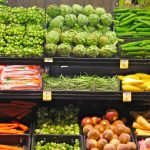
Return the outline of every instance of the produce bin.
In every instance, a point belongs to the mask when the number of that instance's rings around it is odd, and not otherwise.
[[[22,147],[23,146],[25,150],[30,150],[31,142],[30,136],[28,134],[22,135],[10,135],[6,134],[4,135],[0,135],[0,144],[8,145],[13,146],[13,145],[16,146],[21,146]]]
[[[83,142],[83,138],[80,136],[70,136],[66,135],[68,136],[62,135],[34,135],[32,139],[32,150],[35,150],[36,143],[42,140],[45,142],[43,143],[49,142],[64,143],[64,142],[68,144],[73,145],[76,139],[78,139],[80,142],[80,146],[81,150],[85,150],[85,148]]]

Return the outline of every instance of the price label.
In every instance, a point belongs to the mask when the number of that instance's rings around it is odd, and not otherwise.
[[[50,91],[43,91],[43,101],[51,101],[52,99],[52,92]]]
[[[132,100],[132,96],[131,92],[123,92],[123,102],[131,102]]]
[[[51,63],[53,63],[53,58],[49,58],[47,56],[44,60],[44,62]]]
[[[120,69],[128,69],[129,67],[129,60],[125,59],[121,59],[120,62]]]

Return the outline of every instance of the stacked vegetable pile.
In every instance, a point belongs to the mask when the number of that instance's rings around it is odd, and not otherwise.
[[[120,46],[121,52],[121,56],[124,57],[140,58],[148,58],[149,60],[150,56],[150,40],[140,40],[142,41],[127,42],[129,43],[121,44]]]
[[[19,7],[15,7],[13,8],[5,6],[0,5],[0,56],[19,57],[41,57],[43,54],[43,48],[45,32],[43,28],[44,22],[44,16],[45,18],[44,10],[36,7],[37,6],[27,8]]]
[[[49,5],[47,9],[47,14],[49,15],[48,26],[48,31],[49,31],[46,36],[46,51],[48,56],[53,56],[57,55],[63,57],[75,56],[76,57],[93,57],[91,58],[100,57],[110,57],[114,56],[117,52],[116,47],[116,43],[119,41],[116,36],[115,32],[110,31],[110,25],[112,24],[113,20],[112,16],[110,13],[106,13],[105,9],[98,7],[96,9],[91,5],[87,5],[84,7],[77,4],[73,4],[73,6],[65,5],[61,4],[63,5],[58,6],[54,5]]]
[[[64,107],[59,109],[53,108],[49,109],[46,107],[39,108],[37,114],[37,129],[35,129],[35,133],[38,134],[65,134],[74,135],[78,135],[80,134],[80,130],[78,122],[78,118],[79,108],[71,104],[65,106]]]
[[[61,143],[49,142],[45,143],[44,141],[37,142],[37,145],[35,146],[35,150],[39,150],[43,149],[50,150],[82,150],[80,148],[80,144],[78,138],[77,140],[76,138],[75,143],[76,144],[72,145],[65,143]]]
[[[135,118],[135,120],[132,125],[133,128],[135,128],[135,134],[138,136],[150,136],[150,111],[141,112],[131,111],[131,115]]]
[[[42,88],[41,68],[39,66],[35,66],[19,65],[14,65],[10,66],[0,66],[0,78],[1,76],[0,83],[0,90],[38,90]]]
[[[117,34],[118,37],[132,37],[137,38],[146,37],[150,37],[150,13],[149,9],[133,8],[134,9],[128,8],[117,8],[114,10],[115,14],[115,30]]]
[[[139,92],[146,91],[150,91],[150,75],[142,73],[135,73],[137,74],[133,74],[125,76],[118,76],[118,77],[122,82],[122,90],[124,91]]]
[[[59,76],[61,77],[50,77],[47,75],[45,75],[43,79],[44,79],[44,88],[47,90],[57,90],[74,91],[119,91],[119,83],[116,77],[111,77],[113,78],[108,77],[90,76],[78,76],[72,77],[74,78]]]
[[[131,129],[125,125],[123,121],[118,119],[119,115],[119,113],[114,109],[108,109],[103,117],[101,118],[95,116],[91,117],[86,117],[82,119],[81,123],[83,127],[83,133],[85,134],[86,138],[86,146],[87,150],[136,150],[136,145],[134,142],[130,142],[132,141],[131,134]]]

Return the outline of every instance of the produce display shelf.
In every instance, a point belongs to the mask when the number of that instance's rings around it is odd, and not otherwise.
[[[120,60],[123,59],[128,59],[129,61],[129,65],[131,66],[140,65],[144,65],[143,67],[147,66],[145,65],[150,65],[150,59],[138,59],[120,58],[80,58],[68,57],[70,58],[64,57],[59,57],[49,58],[52,59],[52,62],[47,62],[46,63],[45,58],[14,58],[4,57],[0,57],[0,64],[12,65],[41,65],[43,66],[48,64],[49,65],[75,65],[86,66],[88,65],[93,66],[97,66],[101,65],[106,66],[113,66],[120,65]]]
[[[10,65],[14,64],[12,65],[43,65],[43,61],[44,62],[42,58],[16,58],[4,57],[0,57],[0,64]]]
[[[122,91],[116,92],[98,92],[80,91],[53,91],[51,92],[52,100],[58,102],[56,101],[62,100],[79,101],[90,100],[90,101],[94,100],[101,101],[109,100],[118,101],[122,102],[123,100],[123,93]],[[4,99],[20,99],[31,100],[42,101],[43,99],[43,92],[42,90],[34,91],[13,91],[7,90],[9,91],[0,91],[0,101]],[[143,101],[143,99],[150,99],[150,92],[131,92],[131,97],[133,101]],[[48,99],[47,101],[49,101]]]
[[[93,66],[91,65],[97,66],[101,65],[106,66],[113,66],[118,65],[119,67],[120,63],[120,60],[123,59],[127,59],[129,60],[129,64],[130,66],[135,65],[144,65],[143,67],[147,66],[145,65],[150,65],[150,59],[137,59],[121,58],[77,58],[69,57],[71,58],[59,57],[54,57],[53,60],[53,62],[45,62],[46,64],[57,65],[81,65],[79,66],[83,65],[86,66],[88,65]]]

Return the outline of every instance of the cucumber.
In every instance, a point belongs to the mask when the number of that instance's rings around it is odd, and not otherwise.
[[[139,23],[135,25],[130,28],[129,31],[134,31],[137,27],[141,27],[143,24],[144,23]]]
[[[118,8],[114,9],[114,12],[117,13],[122,13],[127,12],[131,9],[127,8]]]
[[[121,33],[117,33],[117,36],[121,36],[119,37],[126,36],[130,36],[137,35],[137,32],[133,31],[131,32],[127,32]]]
[[[150,32],[138,32],[138,35],[143,36],[150,36]]]
[[[128,16],[131,15],[131,12],[126,12],[128,13],[124,13],[118,17],[118,19],[119,21]]]
[[[131,52],[135,51],[139,51],[144,50],[140,47],[136,46],[130,46],[132,47],[127,47],[120,49],[125,52],[126,50],[126,52],[133,51]]]
[[[124,44],[121,45],[121,48],[125,47],[136,46],[141,44],[143,42],[141,41],[133,41],[135,42],[131,42]]]
[[[123,27],[115,27],[115,31],[118,32],[124,32],[129,31],[129,28]]]
[[[132,12],[132,14],[128,16],[121,20],[121,24],[122,23],[129,20],[130,19],[136,16],[136,14],[133,14]]]
[[[136,18],[132,18],[128,20],[121,23],[120,22],[120,26],[124,26],[134,21],[135,19]]]
[[[145,51],[142,51],[138,52],[129,52],[125,54],[132,56],[139,55],[145,55]]]

